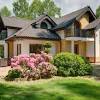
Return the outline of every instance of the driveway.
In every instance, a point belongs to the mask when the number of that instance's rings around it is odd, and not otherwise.
[[[12,68],[9,66],[5,67],[0,67],[0,77],[5,77],[8,73],[8,71]]]

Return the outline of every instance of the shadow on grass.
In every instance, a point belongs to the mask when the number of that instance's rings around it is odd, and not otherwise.
[[[83,83],[79,82],[81,83],[60,83],[56,85],[60,86],[66,90],[68,90],[73,94],[75,94],[79,96],[82,96],[89,99],[86,100],[90,99],[91,100],[100,100],[100,85],[97,85],[97,86],[90,83],[91,84]]]
[[[65,81],[59,82],[60,81],[56,82],[54,81],[51,83],[45,84],[42,86],[35,86],[29,85],[31,86],[18,87],[13,85],[1,84],[0,82],[0,100],[87,100],[91,99],[89,100],[100,100],[100,85],[91,85],[91,82],[90,84],[78,82],[77,84],[77,81],[73,82],[69,82]],[[82,97],[86,98],[84,99],[81,98],[79,99],[79,96]],[[56,91],[53,91],[54,87]],[[63,90],[66,93],[62,93]],[[74,94],[75,98],[73,96]],[[78,99],[77,98],[78,96]]]
[[[47,91],[46,92],[44,88],[32,87],[34,86],[28,87],[23,88],[25,87],[18,87],[10,85],[2,84],[0,82],[0,100],[66,100],[62,98],[64,97],[59,95],[60,94],[52,93]]]

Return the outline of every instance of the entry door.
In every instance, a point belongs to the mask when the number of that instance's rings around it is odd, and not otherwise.
[[[79,54],[79,45],[78,44],[74,44],[74,52],[75,54]]]

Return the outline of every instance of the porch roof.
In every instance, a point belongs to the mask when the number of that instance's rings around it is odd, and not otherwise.
[[[32,27],[32,25],[29,25],[29,26],[23,29],[22,29],[16,33],[8,37],[6,40],[8,40],[15,37],[17,38],[18,37],[23,37],[24,38],[25,37],[30,38],[34,38],[45,39],[56,40],[60,40],[60,36],[54,31],[50,30],[37,28],[37,29]]]

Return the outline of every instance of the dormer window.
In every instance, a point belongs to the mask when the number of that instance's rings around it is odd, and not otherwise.
[[[40,27],[43,29],[48,29],[48,26],[46,22],[42,22]]]

